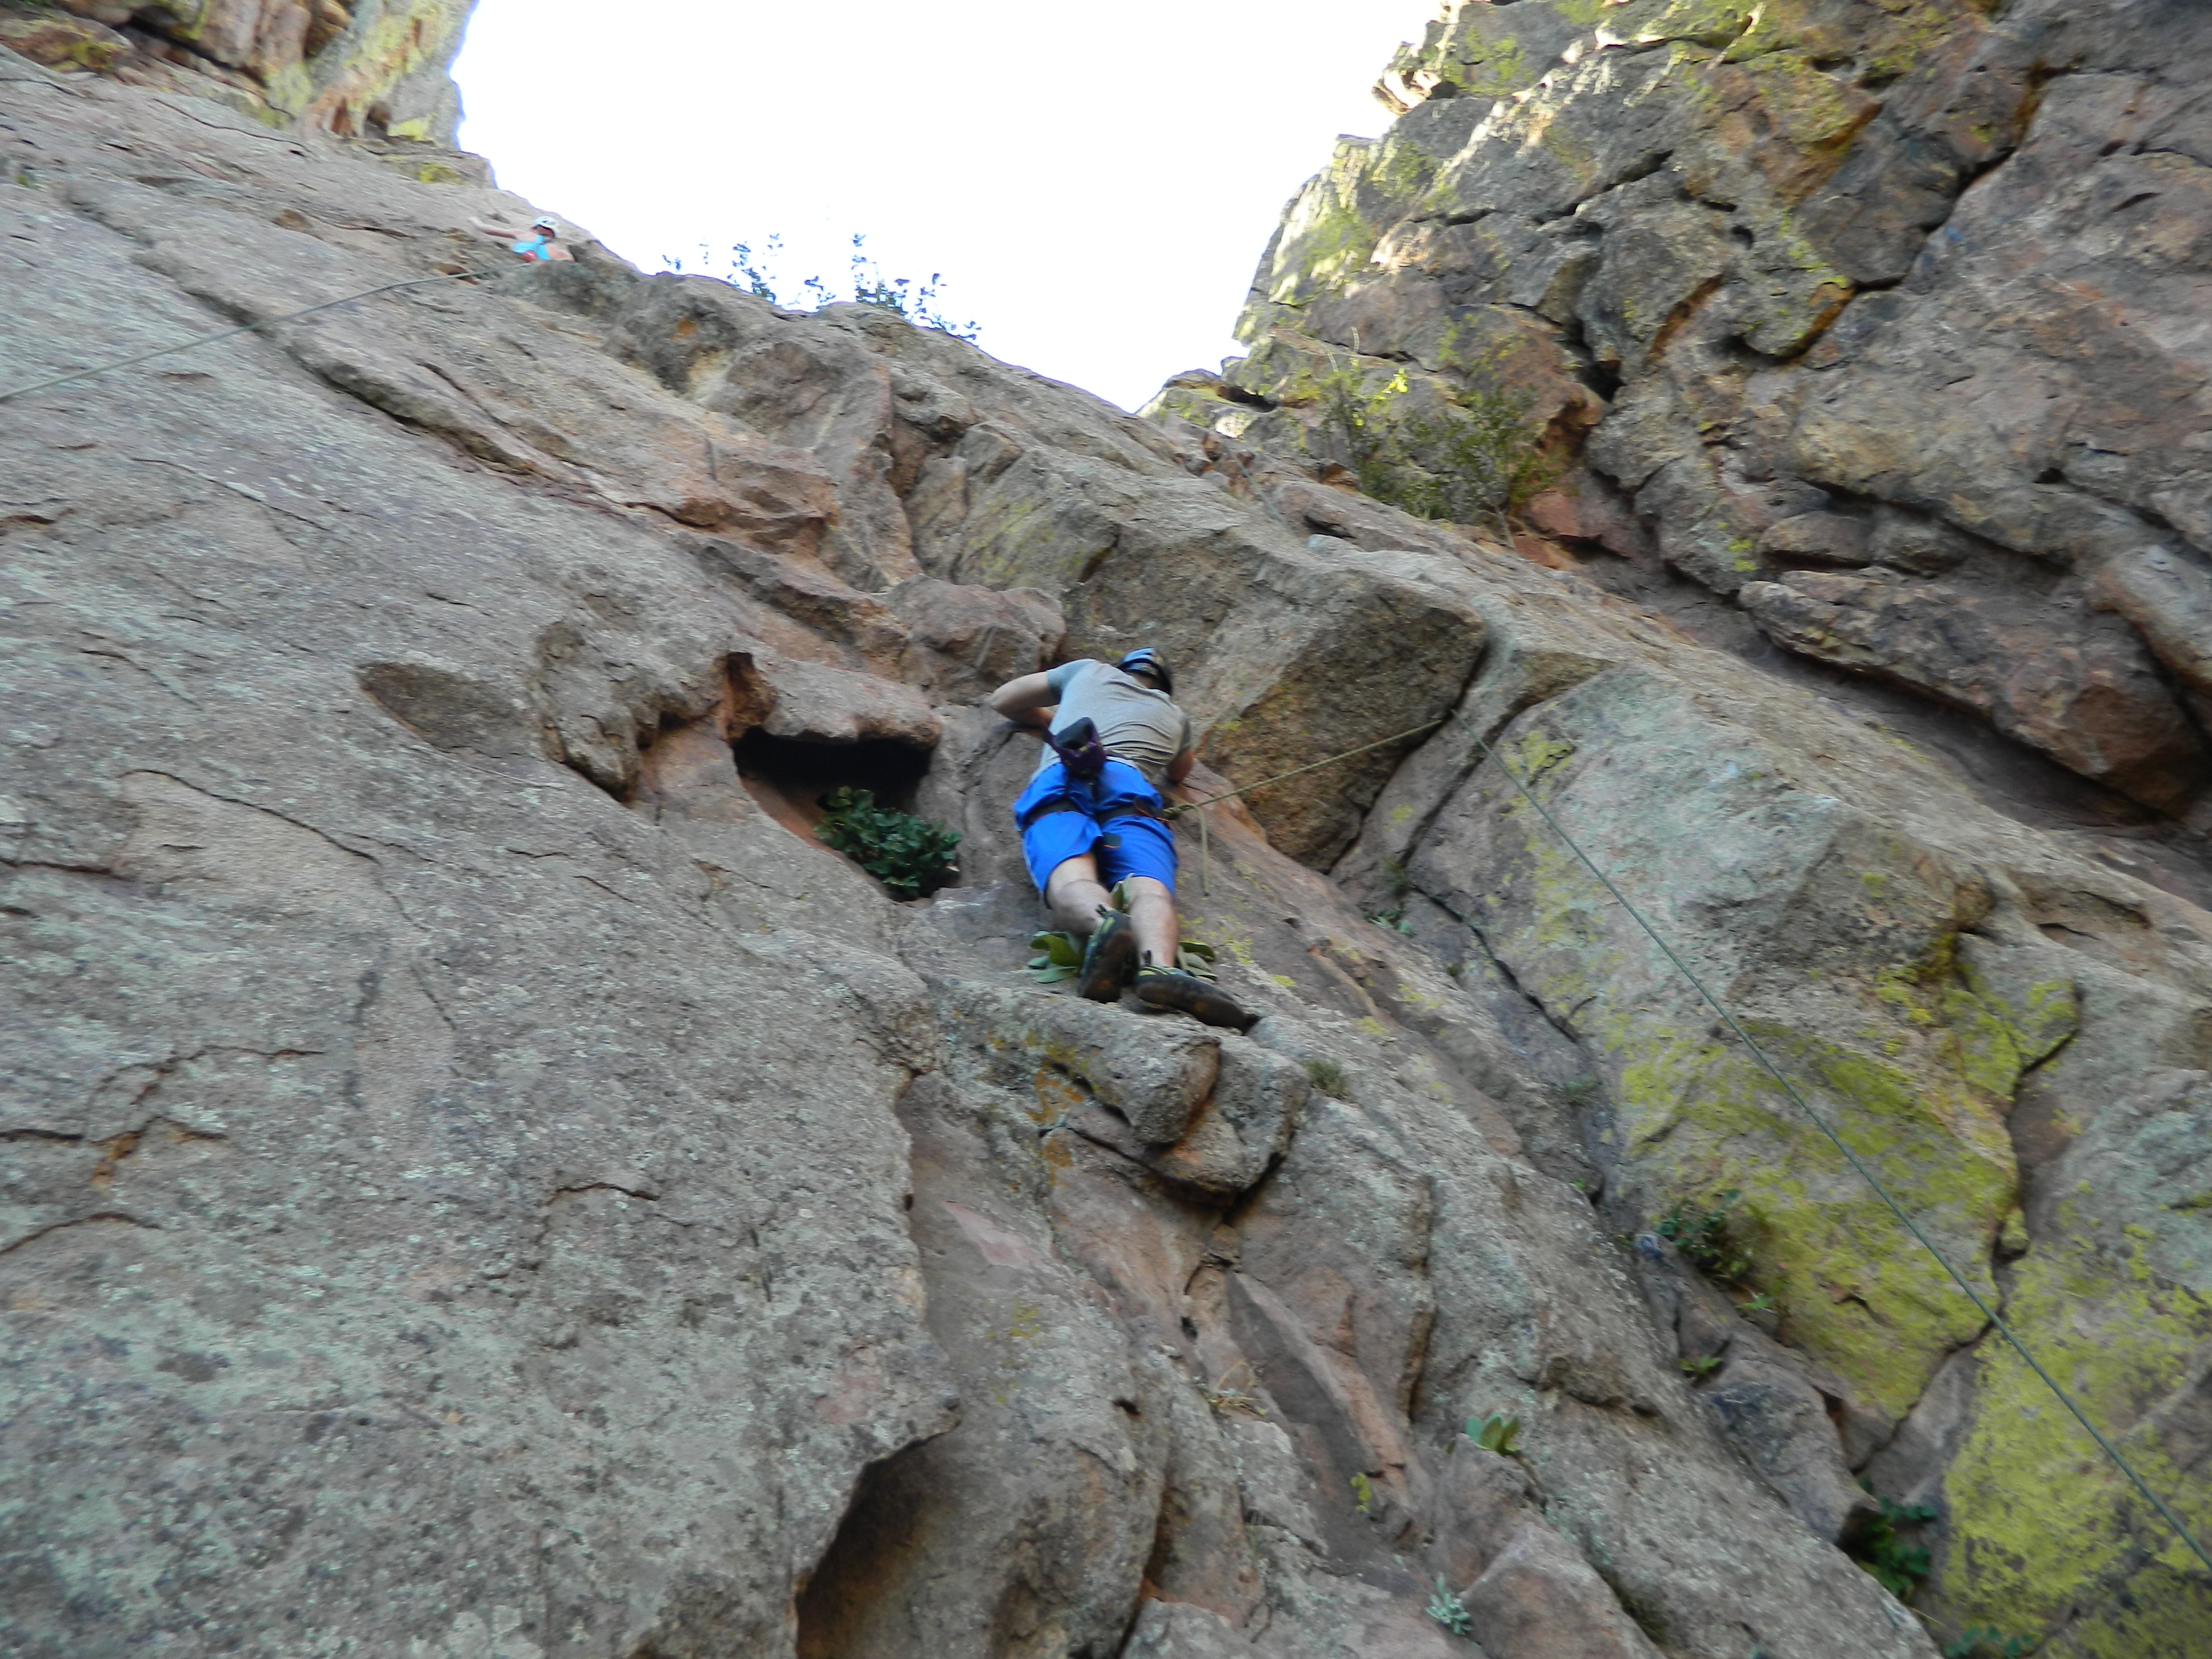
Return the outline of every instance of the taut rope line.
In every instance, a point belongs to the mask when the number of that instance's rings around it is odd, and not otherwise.
[[[1196,801],[1178,804],[1167,811],[1170,817],[1270,786],[1452,722],[1461,725],[1487,761],[1494,762],[1521,796],[1632,920],[1929,1255],[2085,1431],[2096,1445],[2208,1570],[2212,1570],[2212,1555],[2038,1359],[2008,1323],[1955,1267],[1860,1158],[1690,969],[1662,935],[1540,802],[1494,748],[1460,716],[1451,715],[1269,778]],[[1204,813],[1198,812],[1203,860],[1210,866],[1210,843]],[[1202,866],[1202,890],[1210,872]]]
[[[0,403],[74,381],[98,377],[161,357],[204,346],[387,292],[483,276],[487,273],[472,269],[387,284],[276,317],[248,324],[118,361],[65,374],[43,381],[0,391]]]
[[[2033,1353],[2008,1323],[1950,1262],[1885,1187],[1869,1165],[1856,1154],[1659,933],[1534,795],[1486,740],[1462,720],[1461,724],[1487,759],[1494,760],[1520,794],[1628,915],[1841,1155],[2091,1437],[2093,1441],[2208,1570],[2212,1570],[2212,1554],[2150,1486]]]

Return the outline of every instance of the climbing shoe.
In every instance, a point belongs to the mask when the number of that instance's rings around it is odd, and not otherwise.
[[[1138,969],[1133,988],[1136,997],[1152,1006],[1188,1012],[1207,1024],[1245,1031],[1256,1023],[1259,1016],[1247,1012],[1217,987],[1191,975],[1147,962]]]
[[[1136,940],[1131,919],[1126,913],[1102,910],[1098,925],[1090,936],[1076,988],[1079,995],[1091,1000],[1109,1003],[1117,1001],[1136,964]]]

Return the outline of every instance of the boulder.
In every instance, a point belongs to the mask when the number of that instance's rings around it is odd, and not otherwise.
[[[1771,638],[1809,657],[1881,675],[1985,717],[2002,732],[2051,755],[2070,769],[2154,805],[2175,806],[2189,799],[2203,781],[2207,768],[2202,742],[2159,674],[2138,635],[2090,611],[2081,597],[2033,600],[2011,593],[1840,574],[1797,573],[1787,582],[1753,582],[1741,591],[1740,600]]]

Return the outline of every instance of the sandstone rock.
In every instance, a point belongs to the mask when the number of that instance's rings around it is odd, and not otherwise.
[[[130,42],[99,21],[48,17],[0,17],[0,45],[34,63],[64,70],[103,70],[112,68],[131,51]]]
[[[1490,1652],[1929,1659],[1912,1619],[1826,1540],[1836,1459],[1954,1517],[1925,1607],[1954,1624],[2012,1608],[2112,1650],[2153,1649],[2197,1613],[2152,1520],[2033,1417],[2024,1381],[1523,805],[1500,756],[1681,947],[2028,1334],[2090,1377],[2096,1408],[2177,1469],[2201,1457],[2195,1167],[2212,920],[2128,871],[2185,885],[2173,848],[2039,832],[1979,800],[1949,769],[1565,573],[1355,499],[1253,441],[1142,422],[880,313],[787,313],[699,278],[647,277],[590,251],[574,265],[396,299],[0,406],[7,720],[0,727],[10,1090],[0,1127],[8,1645],[30,1652],[927,1655],[1153,1651],[1432,1659],[1474,1650],[1423,1613],[1447,1564]],[[1480,257],[1504,273],[1469,330],[1504,341],[1639,279],[1579,247],[1655,210],[1692,252],[1721,213],[1731,274],[1675,324],[1612,316],[1621,361],[1697,359],[1630,445],[1678,564],[1819,509],[1932,523],[1927,507],[1765,471],[1799,427],[1766,368],[1741,452],[1705,454],[1734,337],[1785,347],[1827,301],[1767,216],[1940,79],[1907,64],[1875,118],[1804,35],[1895,52],[1899,30],[1618,8],[1665,49],[1578,56],[1556,142],[1445,179],[1494,107],[1469,67],[1382,157],[1464,191],[1565,199],[1559,228],[1441,225],[1389,244],[1408,283]],[[123,355],[453,262],[462,215],[526,205],[404,175],[386,145],[296,144],[216,104],[13,60],[2,177],[17,283],[0,326],[27,374],[63,372],[90,338]],[[1457,717],[1366,771],[1179,820],[1184,921],[1264,1021],[1249,1038],[1048,992],[1020,973],[1036,913],[1008,813],[1036,743],[959,698],[1051,651],[1059,604],[1074,652],[1164,644],[1230,789],[1291,750]],[[1739,1187],[1771,1329],[1688,1296],[1661,1330],[1612,1236]],[[889,789],[963,834],[961,884],[904,906],[812,836],[811,799],[835,781]],[[1748,171],[1650,186],[1700,84]],[[1493,70],[1582,37],[1560,8],[1479,9]],[[1341,319],[1445,348],[1449,306],[1416,292],[1344,296]],[[1969,500],[1954,582],[1985,583],[2000,530]],[[1519,1461],[1474,1454],[1460,1425],[1495,1410],[1522,1419]],[[1785,32],[1768,66],[1696,58],[1755,28]],[[1922,125],[1978,123],[1989,99],[1957,78]],[[1652,98],[1609,128],[1596,98],[1626,80]],[[2047,527],[2084,492],[2042,483],[2028,503]],[[2051,1511],[2097,1517],[2093,1547],[2039,1523]],[[1692,1389],[1682,1342],[1729,1366]],[[1496,104],[1516,144],[1546,111]]]
[[[924,576],[901,583],[885,594],[884,602],[907,623],[914,645],[927,655],[921,665],[938,697],[945,702],[980,700],[1004,682],[1053,664],[1058,658],[1066,627],[1057,600],[1042,590],[963,587]]]
[[[1814,512],[1783,520],[1770,526],[1759,539],[1758,552],[1767,555],[1783,555],[1796,562],[1850,568],[1869,562],[1868,527],[1860,521],[1846,515]]]
[[[2185,248],[2203,188],[2191,45],[2131,5],[2031,3],[1995,12],[1970,0],[1812,0],[1780,8],[1642,1],[1597,13],[1565,0],[1450,6],[1394,63],[1377,91],[1398,118],[1378,139],[1344,143],[1294,202],[1261,263],[1238,332],[1251,354],[1156,407],[1252,444],[1316,453],[1315,382],[1326,373],[1405,374],[1449,390],[1505,381],[1533,400],[1560,456],[1632,498],[1638,533],[1599,533],[1548,507],[1546,527],[1605,547],[1598,579],[1621,591],[1648,592],[1650,557],[1728,597],[1790,565],[1886,565],[1929,576],[1974,556],[1976,538],[2064,563],[2137,560],[2176,534],[2202,557],[2212,522],[2199,508],[2202,362]],[[2146,684],[2139,715],[2154,736],[2117,786],[2176,811],[2201,787],[2179,708],[2157,708]],[[2069,679],[2074,602],[2015,574],[2007,595],[2054,686]],[[2106,781],[2116,764],[2102,740],[2062,741],[1989,698],[1968,701],[1999,730]],[[2142,584],[2120,611],[2164,658],[2191,624]],[[1530,328],[1527,349],[1466,349],[1502,304]],[[1946,678],[1944,650],[1927,649],[1899,680],[1927,690]],[[1595,429],[1554,391],[1563,379],[1603,398]],[[2059,63],[2085,70],[2045,98],[2041,77]],[[1845,652],[1828,660],[1888,673]]]
[[[2191,796],[2205,776],[2202,742],[2158,677],[2135,633],[2100,622],[2077,598],[2069,604],[1855,575],[1802,572],[1786,583],[1752,583],[1741,590],[1741,601],[1771,637],[1809,656],[1881,674],[1985,716],[2007,734],[2051,754],[2073,769],[2155,805],[2174,805]]]

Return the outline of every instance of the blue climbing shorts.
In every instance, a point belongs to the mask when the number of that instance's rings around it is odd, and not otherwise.
[[[1110,887],[1129,875],[1152,878],[1173,891],[1178,857],[1170,825],[1128,810],[1135,806],[1164,807],[1162,797],[1138,769],[1124,762],[1109,759],[1099,779],[1087,785],[1069,778],[1058,762],[1040,771],[1014,804],[1013,813],[1021,830],[1027,867],[1040,894],[1045,891],[1052,872],[1070,858],[1095,854],[1103,884]]]

